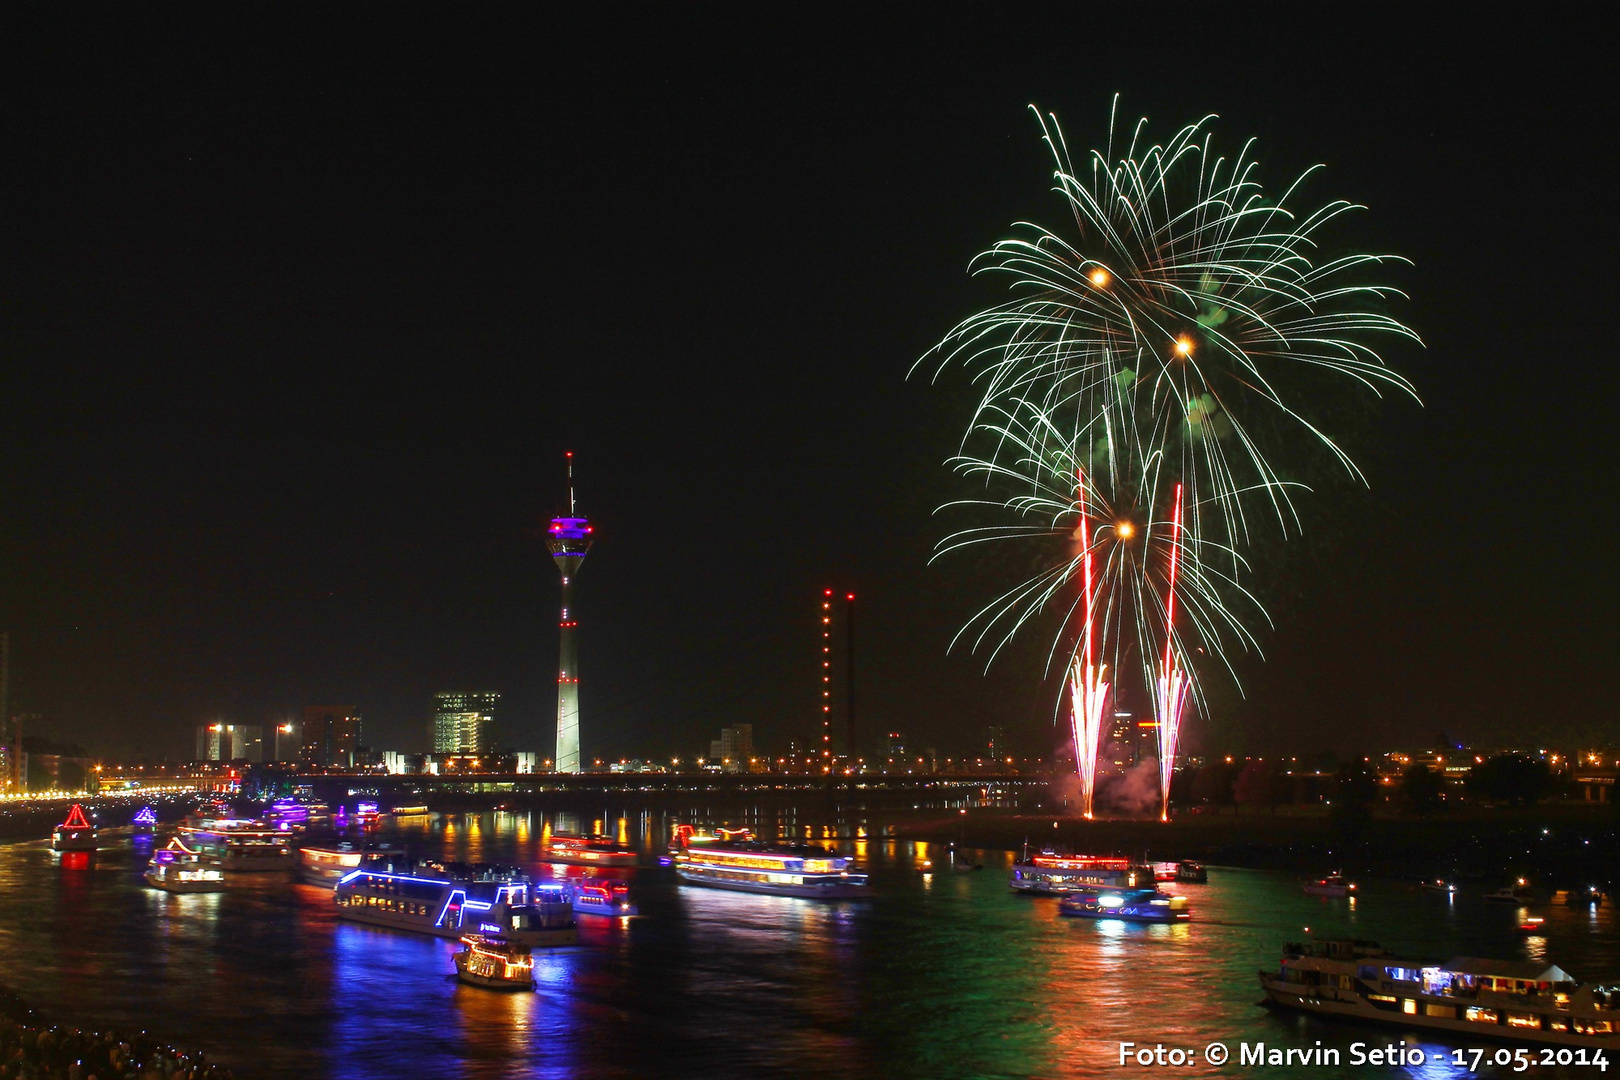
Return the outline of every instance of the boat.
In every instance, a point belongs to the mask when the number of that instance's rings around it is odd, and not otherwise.
[[[1190,913],[1186,897],[1169,895],[1153,887],[1129,889],[1082,889],[1062,898],[1059,904],[1059,914],[1067,917],[1104,918],[1153,923],[1170,923],[1189,920]]]
[[[143,875],[147,883],[155,888],[173,893],[198,893],[222,891],[225,887],[224,876],[221,870],[201,864],[198,852],[187,847],[179,837],[174,837],[167,847],[158,851]]]
[[[1600,887],[1594,885],[1584,888],[1561,890],[1553,895],[1553,903],[1561,903],[1570,907],[1600,907],[1604,900],[1604,893]]]
[[[1181,883],[1207,883],[1208,879],[1207,870],[1202,863],[1190,860],[1183,860],[1178,862],[1175,880]]]
[[[1544,928],[1545,918],[1538,916],[1530,916],[1520,923],[1519,930],[1530,933],[1540,933]]]
[[[290,824],[273,825],[261,819],[234,817],[228,809],[216,809],[189,815],[179,827],[178,834],[185,839],[189,848],[198,852],[202,863],[229,872],[285,872],[295,867],[296,861],[292,846],[292,833]]]
[[[750,842],[719,847],[705,844],[683,850],[673,858],[676,871],[684,883],[765,894],[820,899],[843,899],[870,896],[867,874],[851,870],[851,860],[813,845],[773,846]]]
[[[54,828],[52,838],[52,850],[60,852],[94,852],[97,848],[97,828],[87,817],[81,805],[75,802],[71,807],[65,821]]]
[[[460,981],[485,988],[507,990],[534,990],[533,959],[530,949],[497,936],[482,934],[471,934],[459,939],[466,948],[454,956],[457,977]]]
[[[1512,886],[1506,886],[1485,894],[1484,899],[1489,902],[1523,905],[1533,903],[1535,899],[1534,892],[1529,888],[1526,878],[1518,878]]]
[[[1614,1024],[1620,1005],[1620,986],[1580,985],[1565,970],[1544,961],[1506,961],[1458,956],[1441,963],[1396,957],[1372,942],[1357,940],[1321,940],[1284,945],[1280,967],[1257,973],[1267,1004],[1353,1020],[1449,1032],[1474,1038],[1598,1049],[1620,1048]]]
[[[1356,883],[1348,882],[1338,871],[1321,878],[1308,882],[1302,887],[1305,894],[1328,897],[1346,897],[1352,895],[1357,889]]]
[[[430,813],[429,807],[425,804],[412,804],[414,805],[398,806],[394,807],[390,812],[394,817],[426,815]]]
[[[565,883],[535,883],[516,869],[421,862],[407,872],[360,867],[341,877],[334,888],[334,902],[341,919],[455,939],[469,933],[495,934],[517,944],[532,947],[552,947],[575,944],[577,935],[572,903]]]
[[[136,833],[150,833],[154,831],[158,823],[158,818],[155,810],[152,806],[148,805],[142,807],[135,815],[132,820],[132,830]]]
[[[584,881],[571,884],[573,911],[578,915],[591,915],[618,918],[639,915],[638,907],[629,901],[627,883],[614,881]]]
[[[1456,884],[1441,878],[1423,880],[1419,886],[1426,891],[1439,892],[1454,896],[1458,892]]]
[[[560,833],[552,836],[549,841],[542,844],[541,857],[544,861],[575,865],[617,867],[635,867],[639,861],[639,853],[633,848],[620,844],[612,838],[601,834],[580,835]]]
[[[1154,880],[1161,883],[1175,881],[1178,868],[1178,863],[1171,861],[1159,861],[1145,863],[1154,872]]]
[[[326,839],[301,845],[298,850],[298,875],[302,882],[327,888],[334,888],[341,877],[362,865],[390,869],[397,865],[403,869],[406,856],[405,848],[395,845],[370,844],[363,841]]]
[[[1152,868],[1122,857],[1086,856],[1076,855],[1060,856],[1048,849],[1012,866],[1009,886],[1016,891],[1038,895],[1065,896],[1084,889],[1097,887],[1123,889],[1143,888],[1155,884],[1156,876]]]

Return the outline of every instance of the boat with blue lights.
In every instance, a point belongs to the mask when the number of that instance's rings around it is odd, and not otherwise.
[[[1081,890],[1062,898],[1059,905],[1059,915],[1070,917],[1112,919],[1150,923],[1172,923],[1186,921],[1190,918],[1187,897],[1169,895],[1155,888],[1130,889],[1091,889]]]
[[[340,919],[456,939],[468,934],[491,934],[527,947],[552,947],[575,944],[577,933],[569,886],[563,882],[536,883],[518,871],[509,868],[423,862],[407,873],[361,867],[341,877],[334,888],[334,899]]]
[[[170,893],[201,893],[222,891],[225,887],[224,875],[220,870],[202,864],[198,852],[187,847],[179,837],[174,837],[166,848],[156,852],[143,877],[150,886]]]
[[[682,849],[673,859],[677,875],[687,884],[774,895],[821,899],[849,899],[869,896],[871,892],[867,874],[852,869],[852,860],[811,845],[773,846],[757,843],[709,844],[692,843]]]
[[[571,887],[573,911],[578,915],[591,915],[618,918],[630,917],[639,914],[637,907],[630,901],[628,885],[622,881],[588,880],[571,882]]]
[[[158,818],[154,807],[147,805],[141,808],[132,819],[132,831],[138,834],[154,832],[158,823]]]
[[[1320,940],[1285,945],[1279,967],[1257,973],[1268,1005],[1361,1022],[1449,1032],[1466,1038],[1518,1043],[1537,1043],[1592,1050],[1620,1049],[1620,985],[1582,985],[1561,968],[1544,960],[1506,961],[1457,956],[1442,963],[1397,957],[1369,940]],[[1558,1064],[1600,1064],[1598,1058],[1565,1058],[1560,1050]]]
[[[90,821],[81,805],[76,803],[71,806],[65,821],[53,828],[51,849],[58,852],[93,852],[97,850],[98,843],[96,826]]]
[[[1015,891],[1036,895],[1064,897],[1085,890],[1101,888],[1120,889],[1151,888],[1157,879],[1153,868],[1123,857],[1082,855],[1059,855],[1049,849],[1035,856],[1013,864],[1008,885]]]
[[[495,935],[475,934],[462,937],[460,942],[466,947],[454,956],[457,978],[462,982],[489,989],[512,990],[534,990],[533,959],[530,949]]]

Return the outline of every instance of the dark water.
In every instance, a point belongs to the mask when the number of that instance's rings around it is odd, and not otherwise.
[[[1296,1048],[1399,1042],[1402,1032],[1319,1021],[1259,1009],[1255,973],[1308,926],[1319,935],[1355,935],[1416,955],[1548,958],[1588,980],[1620,980],[1620,940],[1613,911],[1545,908],[1546,933],[1531,938],[1516,930],[1522,911],[1481,901],[1477,888],[1452,901],[1396,883],[1365,882],[1356,902],[1306,897],[1290,875],[1212,868],[1209,884],[1179,887],[1193,900],[1195,921],[1175,927],[1060,919],[1055,902],[1012,894],[1006,887],[1007,854],[983,851],[983,872],[924,875],[916,867],[939,850],[909,842],[851,838],[840,845],[869,863],[878,894],[869,901],[831,904],[678,886],[669,870],[640,870],[631,885],[642,916],[626,922],[582,918],[579,947],[537,955],[538,993],[502,994],[459,985],[450,974],[454,942],[337,922],[329,892],[287,881],[236,876],[225,893],[178,897],[146,888],[139,877],[151,841],[137,837],[87,860],[52,854],[43,843],[0,846],[0,976],[56,1016],[84,1024],[144,1027],[228,1062],[244,1077],[1030,1077],[1122,1075],[1119,1042],[1198,1049],[1197,1067],[1150,1071],[1245,1076],[1257,1070],[1203,1065],[1206,1044],[1261,1041]],[[533,864],[544,819],[492,812],[402,820],[382,833],[427,854]],[[667,833],[667,818],[597,813],[593,817],[650,849]],[[1267,1076],[1360,1076],[1369,1070],[1368,1067],[1269,1068]],[[1376,1072],[1430,1077],[1467,1075],[1448,1064]],[[1538,1076],[1601,1075],[1595,1070],[1535,1070]],[[795,836],[824,831],[792,820]],[[560,827],[592,827],[590,814]],[[1431,1037],[1406,1036],[1438,1051]]]

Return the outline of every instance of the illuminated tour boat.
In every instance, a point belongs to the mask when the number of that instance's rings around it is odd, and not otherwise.
[[[166,848],[156,852],[151,863],[143,875],[147,883],[155,888],[174,893],[197,893],[222,891],[225,887],[224,876],[220,870],[202,864],[198,852],[187,847],[179,837],[175,837]]]
[[[771,847],[761,844],[732,844],[724,846],[704,843],[690,845],[673,857],[676,871],[684,883],[774,895],[824,899],[856,898],[871,895],[867,874],[850,870],[851,860],[814,846]]]
[[[1544,961],[1504,961],[1459,957],[1437,963],[1395,957],[1370,941],[1325,940],[1285,945],[1279,968],[1258,973],[1268,1004],[1360,1021],[1436,1030],[1515,1043],[1530,1042],[1589,1049],[1620,1048],[1615,1025],[1620,1013],[1620,986],[1579,985],[1566,971]],[[1555,1063],[1595,1064],[1596,1059],[1573,1056],[1566,1061],[1561,1050]]]
[[[639,853],[633,848],[620,844],[610,837],[602,835],[576,835],[559,833],[552,836],[548,842],[542,845],[541,858],[549,862],[576,865],[614,867],[635,867],[639,861]]]
[[[396,846],[374,845],[356,841],[341,840],[302,844],[298,851],[298,875],[302,882],[327,888],[334,888],[341,877],[362,866],[390,869],[397,864],[403,866],[406,854],[403,848]]]
[[[1061,898],[1058,912],[1065,917],[1117,919],[1128,921],[1154,923],[1172,923],[1189,920],[1190,913],[1186,897],[1167,895],[1154,887],[1130,889],[1083,889]]]
[[[492,934],[519,945],[549,947],[575,944],[577,937],[573,906],[565,883],[535,883],[516,871],[500,868],[421,863],[410,874],[361,867],[340,878],[333,893],[340,919],[456,939],[468,934]]]
[[[1208,879],[1207,870],[1201,862],[1190,860],[1182,860],[1176,864],[1177,869],[1174,880],[1180,883],[1207,883]]]
[[[74,803],[71,808],[64,822],[54,828],[52,838],[52,849],[59,852],[92,852],[97,850],[97,831],[95,825],[89,821],[81,805]]]
[[[468,984],[492,989],[513,990],[530,990],[534,989],[533,958],[530,949],[493,935],[475,934],[462,937],[461,942],[466,948],[455,955],[454,960],[458,979]]]
[[[1151,866],[1139,864],[1128,858],[1095,856],[1059,856],[1048,850],[1031,858],[1013,865],[1009,885],[1016,891],[1039,895],[1066,896],[1082,890],[1097,888],[1128,889],[1151,888],[1157,879]]]
[[[638,915],[638,909],[628,898],[628,887],[624,882],[612,881],[585,881],[572,883],[572,906],[575,913],[585,915],[597,915],[617,918]]]
[[[1305,894],[1328,897],[1347,897],[1354,893],[1358,887],[1353,883],[1349,882],[1339,873],[1335,872],[1330,874],[1325,877],[1308,882],[1302,887]]]
[[[263,820],[233,817],[210,812],[190,815],[178,830],[191,849],[197,851],[203,863],[228,872],[285,872],[294,868],[297,862],[291,845],[292,835],[287,825],[273,826]]]
[[[150,833],[154,831],[158,823],[156,811],[151,805],[141,807],[132,820],[132,828],[135,833]]]

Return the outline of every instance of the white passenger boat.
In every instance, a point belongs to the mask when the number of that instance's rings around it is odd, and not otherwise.
[[[403,869],[407,855],[404,849],[396,845],[369,844],[364,841],[327,839],[323,841],[303,843],[298,850],[298,878],[305,883],[333,889],[343,876],[362,866],[389,869],[397,866]]]
[[[620,844],[611,837],[598,834],[582,835],[558,833],[542,844],[540,856],[545,861],[572,865],[614,867],[635,867],[639,861],[639,854],[634,848]]]
[[[1357,885],[1347,880],[1340,873],[1334,872],[1322,878],[1307,882],[1303,887],[1305,894],[1328,897],[1348,897],[1356,891]]]
[[[1520,905],[1535,903],[1535,893],[1529,888],[1526,878],[1518,878],[1512,886],[1505,886],[1492,892],[1485,894],[1484,899],[1490,902],[1504,903]]]
[[[1013,865],[1008,885],[1014,890],[1031,894],[1063,897],[1088,889],[1099,888],[1132,889],[1154,887],[1156,878],[1153,868],[1122,857],[1079,855],[1058,855],[1049,850]]]
[[[216,810],[189,815],[177,830],[189,848],[197,852],[203,864],[229,872],[286,872],[296,867],[291,827],[284,823],[278,826],[261,819],[235,817]]]
[[[507,990],[530,990],[534,989],[533,960],[531,949],[493,935],[477,934],[462,937],[460,942],[467,947],[453,957],[459,981],[484,988]]]
[[[674,856],[674,866],[683,883],[774,895],[822,899],[860,898],[871,894],[867,874],[851,869],[851,860],[814,846],[790,846],[776,847],[754,843],[720,846],[712,844],[691,845]]]
[[[1279,968],[1258,972],[1267,1003],[1329,1016],[1411,1028],[1445,1031],[1469,1039],[1550,1044],[1594,1050],[1620,1047],[1615,1025],[1620,1016],[1620,986],[1580,985],[1560,967],[1541,961],[1505,961],[1457,956],[1443,963],[1399,958],[1368,941],[1324,940],[1285,945]]]
[[[201,893],[222,891],[225,887],[224,875],[219,869],[202,865],[198,852],[188,848],[179,837],[174,837],[166,848],[156,852],[143,877],[150,886],[171,893]]]
[[[471,933],[495,935],[525,947],[550,947],[574,944],[578,940],[573,908],[565,882],[536,883],[517,871],[504,868],[421,862],[409,873],[359,868],[339,879],[333,894],[338,918],[455,939]]]

